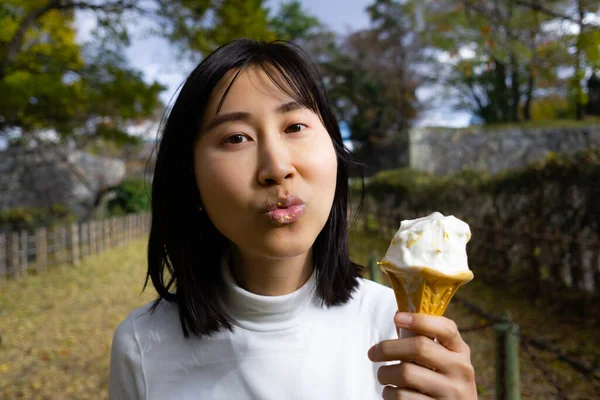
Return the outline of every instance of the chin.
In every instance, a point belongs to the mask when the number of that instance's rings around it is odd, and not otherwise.
[[[259,252],[265,256],[271,258],[291,258],[303,255],[310,251],[316,237],[304,238],[296,236],[283,238],[281,237],[274,237],[261,243]]]

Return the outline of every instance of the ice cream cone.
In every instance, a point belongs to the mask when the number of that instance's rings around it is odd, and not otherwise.
[[[399,269],[384,260],[380,264],[382,269],[388,277],[394,291],[399,311],[403,312],[422,313],[437,316],[442,316],[451,300],[459,287],[473,279],[473,273],[470,271],[462,271],[452,275],[448,275],[430,268],[424,267],[415,267]],[[385,268],[389,266],[392,268]]]

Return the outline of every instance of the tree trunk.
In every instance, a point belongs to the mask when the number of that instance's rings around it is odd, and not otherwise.
[[[583,0],[578,0],[578,19],[579,31],[576,48],[575,67],[575,75],[576,95],[575,104],[576,120],[583,120],[584,116],[584,108],[585,106],[582,101],[583,90],[581,81],[583,72],[582,63],[582,45],[581,45],[584,26],[583,20],[585,16],[585,12],[583,2]]]
[[[508,119],[509,111],[506,81],[506,67],[504,63],[494,58],[495,68],[495,86],[492,100],[490,99],[494,109],[494,113],[496,117],[496,122],[506,122]]]
[[[506,32],[506,39],[510,45],[508,46],[509,52],[509,60],[511,71],[511,84],[510,91],[507,89],[507,105],[509,113],[506,116],[510,122],[519,122],[519,115],[518,115],[520,103],[520,77],[519,64],[514,50],[511,43],[513,35],[511,24],[513,17],[515,5],[513,1],[509,1],[505,26]]]
[[[512,71],[511,78],[511,83],[510,120],[512,122],[519,122],[519,116],[518,114],[520,106],[520,77],[519,66],[516,57],[513,52],[511,55],[511,67]]]
[[[532,119],[531,112],[531,106],[533,98],[533,94],[535,83],[534,66],[530,64],[529,68],[528,79],[525,103],[523,109],[523,113],[525,121],[529,121]]]

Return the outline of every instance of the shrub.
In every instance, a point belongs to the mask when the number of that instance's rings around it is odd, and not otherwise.
[[[129,178],[125,180],[113,190],[114,196],[108,201],[106,206],[109,215],[111,216],[142,212],[150,209],[150,199],[144,179],[134,178]]]

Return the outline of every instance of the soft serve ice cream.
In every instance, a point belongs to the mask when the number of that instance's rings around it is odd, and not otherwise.
[[[458,288],[472,279],[473,275],[468,266],[466,246],[471,237],[469,225],[453,216],[445,216],[437,211],[426,217],[403,221],[400,228],[394,236],[384,258],[380,263],[382,269],[389,278],[396,295],[399,311],[427,313],[433,315],[442,315]]]

